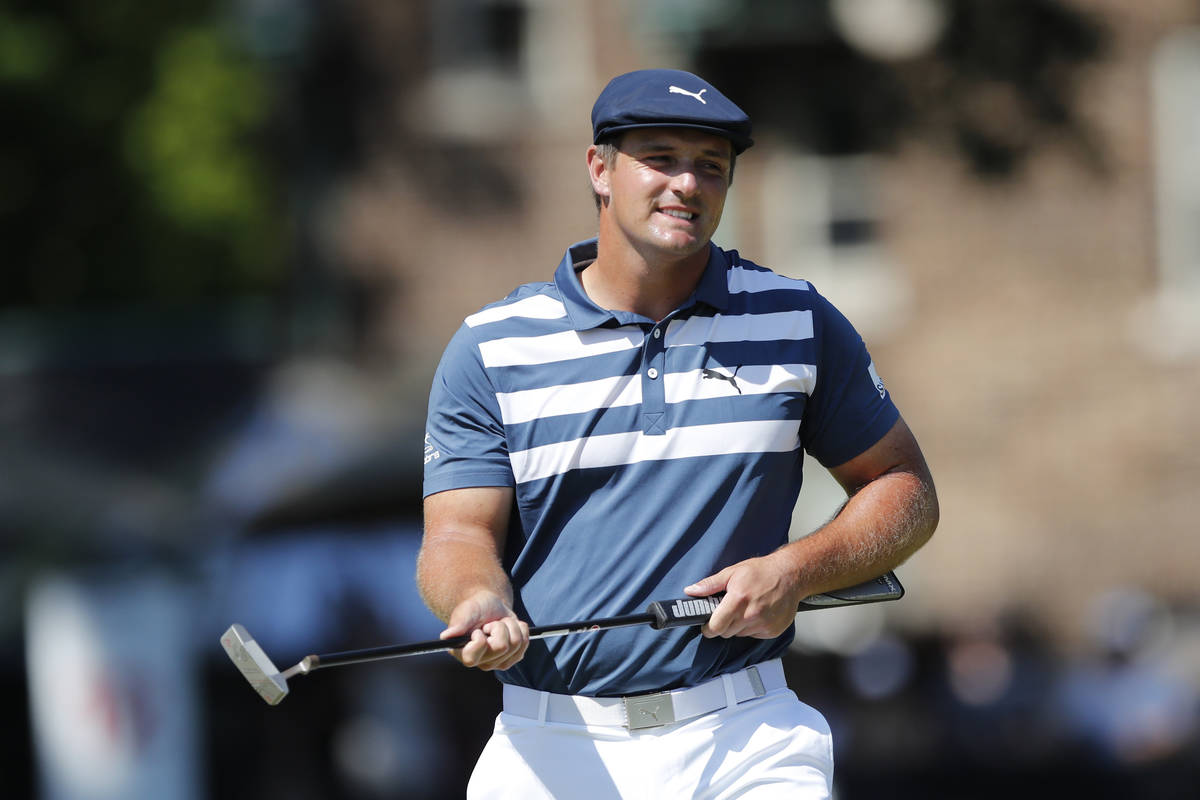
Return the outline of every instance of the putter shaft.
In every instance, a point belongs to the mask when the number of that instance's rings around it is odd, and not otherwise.
[[[337,666],[446,651],[463,647],[472,640],[470,633],[455,637],[400,645],[393,645],[323,654],[308,655],[282,674],[285,679],[297,675],[305,675],[324,667]],[[604,630],[649,624],[657,620],[655,613],[645,612],[615,617],[598,618],[577,622],[530,627],[530,639],[538,639],[584,632],[591,630]]]
[[[308,656],[281,673],[241,624],[233,624],[222,637],[221,643],[231,659],[258,694],[271,705],[278,704],[288,694],[287,678],[305,675],[322,668],[451,650],[465,646],[472,639],[469,634],[450,638]],[[721,595],[652,602],[646,612],[531,627],[530,638],[535,639],[649,624],[655,629],[703,625],[717,608]],[[905,591],[893,572],[851,587],[812,596],[801,602],[797,611],[803,611],[896,600],[903,596]]]

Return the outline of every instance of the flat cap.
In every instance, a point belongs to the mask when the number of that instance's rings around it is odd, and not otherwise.
[[[745,112],[705,80],[686,71],[665,69],[650,69],[631,72],[613,78],[601,92],[592,109],[593,143],[597,144],[611,135],[630,129],[653,127],[679,127],[697,129],[730,139],[736,153],[740,153],[753,144],[751,122]]]

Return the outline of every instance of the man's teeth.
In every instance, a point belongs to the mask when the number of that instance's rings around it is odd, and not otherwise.
[[[696,215],[690,212],[671,209],[664,209],[662,213],[678,218],[688,220],[694,219]]]

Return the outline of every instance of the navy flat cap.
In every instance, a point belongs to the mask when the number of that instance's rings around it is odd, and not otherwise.
[[[604,139],[625,130],[650,127],[680,127],[697,129],[730,139],[736,153],[740,153],[753,144],[750,119],[745,112],[705,80],[685,71],[664,69],[650,69],[631,72],[613,78],[601,92],[592,109],[593,142],[598,144]]]

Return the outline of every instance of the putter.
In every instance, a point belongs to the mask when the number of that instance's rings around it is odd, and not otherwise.
[[[258,694],[270,705],[278,705],[289,693],[287,679],[299,675],[306,675],[323,668],[446,651],[463,647],[470,641],[470,634],[444,639],[308,656],[281,673],[243,625],[234,623],[221,637],[221,644],[235,665]],[[655,629],[700,625],[706,622],[717,607],[723,594],[706,597],[689,597],[651,603],[645,612],[573,622],[529,627],[530,640],[535,639],[648,624]],[[892,571],[884,575],[854,586],[808,597],[799,604],[797,612],[897,600],[904,596],[904,588]]]

